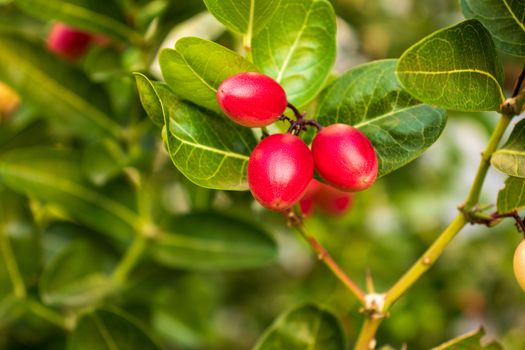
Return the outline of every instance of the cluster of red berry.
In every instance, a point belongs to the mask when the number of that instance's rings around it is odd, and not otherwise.
[[[288,209],[301,200],[306,192],[308,197],[302,203],[308,203],[310,199],[321,207],[330,207],[318,200],[320,187],[328,186],[314,181],[314,168],[322,179],[337,190],[333,198],[341,195],[341,191],[348,192],[361,191],[370,187],[377,177],[378,165],[375,150],[367,137],[357,129],[345,124],[338,124],[322,127],[314,121],[300,120],[294,121],[283,115],[288,106],[297,111],[295,107],[288,104],[286,94],[280,84],[271,78],[259,73],[249,72],[235,75],[223,81],[217,92],[217,98],[222,111],[230,118],[238,124],[249,127],[264,127],[280,119],[290,121],[292,125],[288,133],[268,135],[255,147],[249,159],[247,171],[249,186],[252,194],[259,203],[270,210],[281,211]],[[312,124],[319,129],[312,143],[311,150],[303,140],[296,135]],[[342,196],[346,199],[348,207],[350,201],[350,196]],[[309,186],[311,191],[306,191]],[[307,204],[302,209],[308,208]]]

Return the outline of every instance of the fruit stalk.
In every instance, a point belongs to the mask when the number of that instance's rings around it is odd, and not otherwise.
[[[311,234],[307,230],[305,226],[299,218],[292,214],[294,216],[295,228],[307,242],[315,252],[319,260],[321,260],[331,271],[352,293],[363,306],[365,305],[365,293],[343,270],[333,259],[331,256],[318,240]]]

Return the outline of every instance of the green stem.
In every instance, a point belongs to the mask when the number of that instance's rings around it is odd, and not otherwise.
[[[382,322],[383,318],[367,317],[363,325],[358,338],[354,346],[354,350],[368,350],[375,349],[375,336],[377,331],[379,327]]]
[[[323,246],[318,242],[316,238],[307,231],[303,223],[299,223],[294,226],[296,229],[303,237],[317,254],[319,260],[321,260],[332,272],[353,294],[359,302],[363,305],[365,304],[365,294],[356,283],[352,280],[348,276],[342,269],[333,259]]]
[[[464,206],[464,210],[469,211],[478,203],[482,187],[487,173],[490,166],[490,158],[497,148],[502,137],[512,118],[510,115],[503,114],[494,130],[485,150],[482,154],[482,158],[480,163],[474,180]]]
[[[441,255],[450,242],[461,230],[468,222],[467,218],[465,214],[474,208],[478,203],[482,187],[486,177],[490,164],[490,159],[499,144],[504,133],[509,124],[512,117],[504,114],[500,119],[484,151],[475,177],[466,200],[462,208],[462,213],[458,214],[448,227],[442,232],[431,246],[422,256],[395,284],[388,292],[385,300],[384,311],[387,312],[392,305],[432,266]]]
[[[124,256],[115,269],[112,275],[112,279],[118,286],[123,285],[126,281],[129,274],[136,265],[145,250],[147,246],[147,238],[142,235],[137,235],[132,244],[128,248]]]
[[[32,299],[28,299],[28,311],[41,318],[65,330],[71,330],[72,328],[61,314],[57,313],[55,310],[51,309],[36,301]]]
[[[6,269],[8,273],[10,279],[13,286],[14,294],[17,299],[24,299],[27,295],[27,293],[25,285],[19,269],[10,243],[5,231],[5,228],[0,227],[0,249],[1,253],[4,258]]]

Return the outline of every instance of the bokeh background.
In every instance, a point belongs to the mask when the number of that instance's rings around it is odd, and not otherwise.
[[[163,268],[147,261],[133,273],[131,289],[113,301],[145,322],[169,349],[249,349],[275,317],[288,308],[304,301],[316,301],[331,307],[342,320],[351,341],[357,337],[362,318],[352,297],[316,258],[280,215],[264,211],[254,203],[249,193],[229,193],[198,188],[179,175],[162,151],[159,129],[147,128],[135,144],[127,145],[116,159],[103,156],[103,140],[87,142],[60,123],[55,122],[23,97],[20,102],[4,86],[0,88],[0,152],[24,146],[45,144],[73,148],[80,152],[86,176],[100,180],[96,186],[126,193],[125,167],[148,169],[147,176],[160,218],[210,208],[226,212],[258,222],[279,242],[279,261],[267,268],[234,272],[192,272]],[[448,124],[440,140],[419,159],[381,180],[369,190],[356,196],[352,210],[342,217],[334,218],[318,213],[307,220],[307,225],[350,275],[364,286],[366,270],[371,272],[377,291],[383,291],[393,284],[432,242],[453,217],[468,191],[483,148],[498,117],[495,113],[450,113]],[[406,343],[410,349],[428,349],[454,336],[484,325],[490,339],[497,338],[509,349],[525,349],[525,296],[514,280],[512,269],[513,252],[521,238],[510,220],[490,229],[482,226],[468,227],[455,239],[434,268],[417,283],[392,309],[392,314],[378,332],[379,344],[400,348]],[[145,30],[154,18],[160,18],[153,46],[148,49],[115,45],[94,48],[75,66],[85,71],[92,80],[103,84],[112,97],[116,119],[125,123],[147,120],[140,106],[130,73],[137,70],[159,75],[153,59],[159,46],[170,46],[181,36],[193,35],[217,41],[232,48],[240,48],[240,38],[229,33],[208,14],[200,0],[121,0],[115,2],[135,9],[130,12],[136,26]],[[340,73],[354,66],[371,60],[397,57],[412,44],[433,31],[463,19],[457,0],[332,0],[338,16],[338,57],[335,70]],[[78,230],[98,236],[70,221],[56,208],[18,195],[3,187],[0,180],[0,210],[6,210],[7,203],[19,203],[23,223],[39,232],[43,248],[42,267]],[[0,349],[60,349],[65,347],[63,333],[35,317],[21,315],[12,323],[0,325]],[[44,42],[51,24],[24,14],[8,0],[0,2],[0,32],[16,33]],[[491,169],[483,194],[483,203],[494,204],[498,190],[503,187],[504,176]],[[522,61],[503,55],[507,91],[522,67]],[[35,285],[42,268],[36,267],[34,273]]]

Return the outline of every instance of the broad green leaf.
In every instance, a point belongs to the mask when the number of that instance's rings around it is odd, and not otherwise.
[[[256,65],[266,74],[274,78],[283,86],[290,102],[298,106],[304,106],[315,97],[322,88],[330,73],[335,60],[336,47],[335,38],[336,32],[335,15],[331,4],[326,0],[285,0],[268,24],[253,39],[253,58]]]
[[[446,124],[446,113],[443,109],[434,107],[420,102],[407,93],[400,85],[395,75],[396,60],[383,60],[362,65],[352,69],[337,79],[326,88],[321,95],[317,109],[318,121],[323,125],[338,123],[353,125],[367,135],[373,144],[377,154],[379,163],[379,176],[383,176],[395,170],[416,158],[438,139]]]
[[[163,132],[163,137],[169,154],[174,164],[189,180],[202,187],[229,190],[247,190],[246,168],[250,153],[257,143],[251,130],[237,125],[226,118],[180,100],[163,84],[149,81],[145,76],[136,75],[141,101],[151,119],[158,122],[162,117],[168,126],[169,132]]]
[[[256,33],[260,31],[278,8],[282,0],[204,0],[209,11],[222,23],[231,30],[246,35],[249,39]]]
[[[344,333],[339,321],[330,311],[313,304],[307,304],[291,310],[280,316],[266,332],[255,347],[254,350],[343,350],[347,348]]]
[[[219,85],[227,78],[241,72],[258,71],[257,67],[236,53],[216,43],[195,37],[186,37],[177,41],[174,49],[165,49],[160,53],[159,62],[163,76],[170,89],[180,97],[203,107],[220,112],[216,94]]]
[[[491,162],[494,167],[510,176],[516,177],[525,178],[525,120],[521,120],[515,127],[506,143],[492,155]]]
[[[491,343],[484,346],[481,345],[481,339],[485,336],[485,332],[481,327],[480,329],[470,332],[462,336],[460,336],[445,343],[432,349],[433,350],[498,350],[502,350],[502,346],[495,342],[491,342]]]
[[[125,17],[113,0],[98,1],[86,0],[15,0],[15,2],[21,9],[34,16],[46,20],[54,20],[66,23],[74,27],[97,33],[102,33],[117,40],[124,42],[133,42],[138,43],[142,42],[142,38],[140,34],[136,32],[126,24]]]
[[[94,229],[122,241],[126,241],[133,237],[133,230],[141,227],[136,213],[124,204],[98,192],[86,184],[81,175],[78,155],[62,150],[35,148],[13,150],[0,155],[0,182],[13,190],[24,194],[47,203],[51,203],[58,206],[73,218]]]
[[[478,20],[468,20],[458,24],[442,29],[426,37],[407,50],[399,60],[397,68],[397,75],[405,89],[415,97],[426,103],[435,104],[448,109],[462,111],[473,111],[498,110],[505,97],[502,91],[503,74],[502,67],[490,34]]]
[[[525,2],[518,0],[486,0],[482,1],[476,0],[461,0],[461,8],[466,18],[474,18],[480,21],[491,33],[497,47],[510,54],[521,56],[525,56]]]
[[[63,127],[75,131],[80,137],[100,137],[104,135],[118,136],[121,132],[120,126],[109,117],[109,101],[101,86],[91,83],[84,73],[66,64],[45,50],[39,45],[15,36],[0,34],[0,80],[4,81],[18,92],[26,102],[33,104],[37,107],[52,120]]]
[[[80,319],[74,331],[70,334],[68,342],[68,350],[158,350],[162,348],[150,337],[148,333],[138,321],[122,312],[115,309],[108,310],[100,309],[84,315]]]
[[[525,179],[516,177],[509,177],[505,182],[505,187],[499,191],[497,201],[497,208],[499,213],[508,213],[516,210],[520,210],[525,209]]]
[[[212,270],[249,268],[267,265],[276,257],[277,248],[275,242],[259,227],[250,223],[216,213],[210,212],[201,212],[173,218],[163,234],[152,248],[152,254],[157,261],[167,266],[190,269],[201,269]]]
[[[82,240],[78,240],[73,242],[60,253],[51,260],[44,270],[40,283],[40,290],[41,298],[46,304],[69,307],[78,307],[90,305],[108,295],[114,288],[110,275],[116,261],[115,257],[110,254],[101,246]]]

